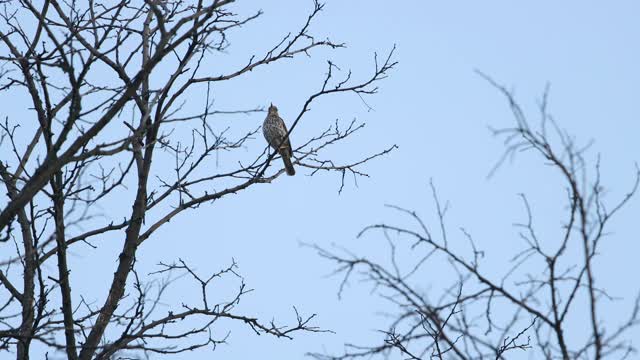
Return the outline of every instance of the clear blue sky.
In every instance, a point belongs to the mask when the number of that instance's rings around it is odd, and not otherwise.
[[[536,157],[522,156],[487,181],[486,175],[501,154],[502,144],[490,135],[487,126],[508,126],[512,120],[505,100],[473,71],[479,69],[512,88],[531,114],[546,83],[551,83],[551,110],[559,124],[582,141],[595,140],[593,151],[602,155],[604,181],[614,199],[628,189],[640,149],[637,138],[640,133],[640,52],[638,47],[640,3],[633,1],[586,2],[582,1],[396,1],[330,1],[312,28],[313,33],[348,45],[347,49],[314,52],[311,60],[304,57],[253,72],[251,76],[214,90],[221,109],[276,103],[286,121],[292,121],[306,97],[320,86],[327,58],[363,77],[372,70],[374,50],[384,54],[396,43],[398,67],[380,86],[380,93],[367,100],[374,110],[369,112],[355,95],[323,99],[305,118],[292,138],[294,144],[337,119],[347,122],[355,118],[368,124],[361,135],[335,153],[338,160],[356,159],[396,143],[400,149],[365,166],[371,178],[359,179],[357,188],[349,178],[341,196],[337,192],[341,180],[335,173],[308,177],[303,169],[294,177],[282,177],[270,185],[257,187],[176,218],[143,247],[139,258],[141,268],[152,272],[156,263],[182,257],[204,272],[217,270],[235,258],[248,285],[255,290],[244,298],[237,311],[270,318],[294,320],[291,309],[295,304],[302,313],[318,313],[316,325],[333,330],[335,334],[302,334],[293,341],[254,336],[249,330],[233,326],[228,346],[221,346],[214,352],[182,354],[179,359],[223,358],[228,359],[270,358],[299,359],[306,351],[340,351],[344,342],[362,343],[380,336],[374,331],[387,325],[377,314],[383,301],[370,295],[366,286],[353,282],[340,302],[335,295],[340,278],[325,278],[332,266],[298,243],[336,244],[375,256],[387,253],[382,240],[371,238],[356,241],[355,236],[364,225],[394,218],[382,205],[390,203],[413,209],[429,218],[433,210],[427,182],[433,177],[442,197],[452,203],[448,221],[453,230],[462,226],[472,232],[480,247],[492,252],[486,266],[499,277],[509,265],[504,261],[523,247],[512,224],[523,220],[524,212],[517,194],[523,192],[529,196],[542,231],[553,236],[561,224],[563,189],[558,177]],[[312,1],[277,0],[234,5],[238,12],[264,9],[264,16],[235,33],[227,55],[216,55],[215,65],[226,68],[244,63],[252,53],[260,53],[304,21]],[[637,292],[640,246],[636,224],[640,201],[635,200],[619,217],[597,263],[599,284],[605,284],[613,296],[630,298]],[[114,268],[116,257],[101,259],[83,256],[80,250],[74,260],[78,265]],[[421,289],[441,289],[445,275],[434,272],[423,275]],[[111,277],[111,270],[101,275],[92,274],[91,280],[75,274],[90,289]],[[260,126],[264,113],[232,119],[247,127]],[[606,316],[617,320],[626,308],[602,301]],[[179,281],[167,302],[179,302],[188,284]]]

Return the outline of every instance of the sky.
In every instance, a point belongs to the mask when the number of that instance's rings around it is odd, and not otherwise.
[[[320,87],[328,59],[362,79],[373,70],[373,53],[386,54],[395,44],[398,65],[380,85],[379,93],[366,99],[372,110],[351,94],[322,99],[303,120],[291,140],[293,144],[338,120],[348,123],[353,119],[367,123],[361,134],[332,153],[341,161],[359,159],[396,143],[399,149],[362,167],[371,177],[347,180],[344,190],[339,194],[340,176],[332,173],[312,176],[303,168],[293,177],[280,177],[272,184],[256,187],[175,218],[142,247],[139,260],[146,273],[158,268],[155,264],[182,258],[204,273],[220,270],[234,258],[251,292],[241,301],[237,312],[257,315],[266,320],[294,321],[293,305],[303,314],[317,313],[316,325],[335,333],[297,335],[293,341],[255,335],[246,328],[232,326],[228,344],[209,351],[181,354],[177,359],[302,358],[305,352],[340,352],[344,343],[371,344],[388,322],[378,314],[386,305],[364,284],[352,282],[341,299],[336,296],[341,277],[326,277],[334,268],[301,242],[327,247],[334,244],[375,257],[384,257],[389,251],[381,237],[355,238],[365,225],[386,221],[404,221],[383,205],[393,204],[412,209],[433,223],[434,206],[428,185],[433,180],[442,199],[450,202],[447,221],[453,233],[462,226],[473,234],[479,246],[487,251],[487,269],[498,277],[509,267],[508,259],[524,247],[513,224],[525,219],[519,192],[527,195],[542,233],[552,238],[559,233],[563,211],[563,185],[555,172],[538,157],[526,153],[504,166],[491,178],[486,177],[505,149],[487,128],[514,124],[505,99],[474,71],[481,70],[512,90],[532,117],[546,84],[550,84],[550,111],[560,125],[581,142],[595,141],[590,154],[601,156],[603,180],[611,200],[620,198],[631,185],[635,164],[638,160],[640,53],[638,46],[640,4],[633,1],[586,2],[570,1],[341,1],[330,1],[310,29],[318,37],[346,43],[346,49],[313,51],[310,58],[302,57],[252,72],[251,76],[220,85],[213,93],[221,109],[276,104],[289,125],[307,97]],[[264,15],[232,35],[227,53],[214,55],[212,72],[244,63],[251,54],[259,53],[304,22],[312,1],[275,0],[267,2],[241,2],[232,8],[244,15],[262,8]],[[636,221],[640,203],[636,198],[611,225],[612,233],[597,260],[597,281],[608,288],[613,296],[629,300],[637,293],[638,254],[640,250]],[[72,260],[80,266],[107,266],[102,275],[73,274],[86,290],[98,292],[103,279],[110,279],[117,255],[96,259],[77,251]],[[421,275],[419,288],[442,290],[449,275],[432,271]],[[614,321],[626,315],[630,302],[623,300],[613,303],[603,302],[604,316]],[[192,284],[177,281],[166,303],[177,303],[194,294]],[[221,120],[252,127],[260,126],[264,113]],[[465,241],[457,232],[451,241]],[[230,291],[221,283],[220,294]]]
[[[355,238],[359,230],[370,223],[401,220],[383,205],[394,204],[413,209],[431,221],[434,209],[428,184],[432,178],[442,198],[450,202],[449,223],[453,232],[462,226],[473,234],[479,246],[491,253],[486,260],[489,271],[500,277],[509,267],[508,259],[524,247],[513,224],[525,220],[519,193],[527,194],[542,233],[551,237],[558,234],[562,219],[564,186],[557,175],[536,156],[525,154],[503,167],[489,180],[487,175],[503,151],[502,141],[493,137],[487,127],[503,127],[514,124],[505,99],[474,71],[479,69],[510,88],[533,118],[545,84],[550,84],[550,110],[560,126],[584,143],[594,140],[592,155],[601,154],[603,175],[611,200],[619,198],[630,187],[639,148],[635,135],[640,133],[638,97],[640,52],[634,41],[640,33],[637,17],[640,6],[634,1],[594,2],[558,1],[516,2],[506,1],[405,1],[401,2],[329,1],[312,28],[313,34],[347,44],[347,49],[314,52],[310,59],[302,58],[262,71],[217,92],[220,105],[230,106],[251,103],[276,103],[284,119],[290,123],[309,94],[319,87],[327,59],[363,78],[372,70],[374,51],[384,55],[396,44],[398,67],[380,84],[380,92],[366,101],[374,109],[370,111],[353,95],[323,99],[302,122],[292,142],[337,119],[366,121],[365,132],[337,152],[338,159],[356,159],[396,143],[398,150],[363,167],[371,177],[358,179],[357,187],[349,178],[342,194],[337,193],[341,179],[334,173],[309,177],[304,169],[297,176],[280,178],[272,185],[254,189],[192,212],[171,223],[142,251],[153,260],[181,256],[204,270],[219,268],[234,257],[247,284],[255,290],[238,307],[264,316],[290,320],[292,305],[304,313],[318,313],[317,324],[336,334],[303,334],[290,341],[252,336],[250,331],[234,330],[226,346],[219,347],[213,357],[235,359],[262,357],[299,358],[307,351],[339,352],[345,342],[365,344],[381,338],[376,330],[386,327],[386,320],[379,315],[386,303],[371,295],[366,284],[351,283],[341,300],[336,297],[340,277],[327,277],[333,266],[299,243],[312,243],[329,248],[333,243],[372,257],[384,257],[389,251],[381,237]],[[614,231],[597,262],[598,280],[610,289],[613,296],[631,299],[637,292],[633,274],[640,270],[634,256],[640,249],[635,221],[640,205],[636,199],[611,226]],[[239,54],[255,52],[299,26],[310,7],[310,1],[274,1],[238,5],[239,10],[263,8],[264,16],[232,37],[228,56],[220,59],[223,65],[236,63]],[[442,289],[448,276],[434,271],[422,275],[420,287]],[[614,321],[627,314],[624,301],[605,305],[604,313]],[[264,116],[259,114],[238,120],[259,124]],[[186,354],[180,358],[191,359],[200,355]],[[464,241],[460,235],[451,241]]]

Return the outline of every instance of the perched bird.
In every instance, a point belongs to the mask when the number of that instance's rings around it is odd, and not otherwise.
[[[295,175],[295,170],[291,161],[292,153],[292,149],[290,141],[287,135],[288,130],[282,118],[279,116],[277,107],[271,104],[269,108],[267,116],[265,119],[262,127],[264,136],[270,146],[274,148],[279,153],[283,160],[285,167],[286,173],[291,176]]]

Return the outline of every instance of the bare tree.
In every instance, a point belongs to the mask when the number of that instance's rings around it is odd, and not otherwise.
[[[69,359],[103,359],[179,353],[224,342],[211,334],[224,320],[242,323],[256,333],[288,338],[300,331],[321,331],[310,323],[312,316],[297,315],[292,325],[265,323],[236,309],[239,299],[248,292],[234,262],[223,270],[209,269],[210,274],[197,272],[184,261],[159,265],[158,271],[145,277],[136,270],[136,253],[164,225],[181,213],[257,185],[274,182],[284,171],[271,165],[276,155],[260,137],[254,138],[262,119],[262,105],[249,104],[238,110],[214,106],[212,93],[218,84],[249,76],[253,70],[302,55],[307,56],[322,48],[330,51],[345,45],[313,36],[310,28],[324,6],[316,1],[300,27],[267,48],[255,43],[256,54],[229,72],[210,73],[209,58],[227,49],[234,32],[263,14],[236,15],[230,8],[232,0],[82,2],[47,0],[42,1],[2,1],[0,35],[3,62],[0,83],[5,109],[11,109],[11,101],[28,101],[29,109],[2,120],[0,174],[6,193],[0,214],[2,257],[0,261],[0,352],[15,353],[16,359],[28,359],[35,343],[43,352],[62,354]],[[327,130],[307,139],[296,137],[294,155],[296,167],[312,175],[318,172],[336,172],[343,188],[346,175],[366,176],[360,165],[392,150],[394,145],[362,155],[361,160],[347,163],[325,157],[326,149],[351,137],[363,126],[354,122],[343,128],[327,123]],[[114,275],[97,302],[88,302],[74,288],[69,274],[87,270],[69,268],[68,249],[82,243],[97,248],[104,239],[119,239],[121,249],[115,269],[91,269]],[[318,91],[309,94],[289,128],[292,134],[317,98],[340,93],[354,93],[361,97],[376,93],[378,84],[395,64],[391,52],[381,60],[376,57],[372,70],[359,82],[329,61],[326,73],[318,75]],[[188,275],[200,286],[201,298],[198,304],[185,304],[162,314],[157,307],[170,281],[152,280],[170,273]],[[252,128],[221,128],[211,119],[253,113],[260,118]],[[237,278],[239,291],[229,298],[214,298],[210,290],[218,278]],[[100,213],[112,199],[131,199],[129,213]],[[220,152],[226,154],[224,163],[210,166]],[[96,251],[86,256],[109,256]],[[192,110],[196,101],[200,110],[193,114]],[[171,169],[153,164],[173,164]]]
[[[524,221],[516,226],[525,247],[510,260],[506,274],[496,274],[482,265],[485,254],[469,232],[462,228],[454,234],[445,220],[449,203],[441,202],[432,181],[431,186],[436,223],[432,226],[414,211],[394,206],[389,206],[409,218],[410,225],[377,224],[366,227],[358,237],[378,231],[389,244],[390,254],[386,259],[358,255],[344,249],[330,250],[314,246],[321,256],[336,264],[336,274],[342,274],[339,296],[350,279],[361,276],[361,280],[372,284],[373,290],[389,302],[389,307],[382,310],[390,320],[381,331],[384,335],[380,341],[361,345],[347,344],[341,354],[311,353],[315,359],[397,358],[406,359],[511,359],[524,349],[524,359],[621,359],[636,356],[629,330],[640,323],[640,297],[627,304],[629,315],[626,321],[615,324],[606,315],[601,302],[613,300],[607,292],[607,284],[596,281],[596,271],[601,245],[608,235],[611,221],[636,193],[640,179],[640,172],[637,167],[628,193],[620,199],[609,201],[604,198],[605,188],[601,180],[599,155],[592,164],[587,153],[590,144],[583,146],[559,127],[547,111],[547,90],[539,104],[539,121],[531,121],[510,91],[487,76],[480,74],[505,96],[515,121],[512,127],[493,130],[494,135],[504,139],[506,150],[496,167],[525,151],[534,153],[559,173],[565,193],[566,217],[556,233],[540,235],[528,197],[521,195],[525,214]],[[455,281],[441,292],[435,290],[425,291],[433,280],[446,278],[447,273],[454,274]]]

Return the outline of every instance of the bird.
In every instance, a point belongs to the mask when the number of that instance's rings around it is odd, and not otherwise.
[[[279,116],[277,107],[272,104],[270,104],[267,115],[262,125],[263,135],[270,146],[278,152],[281,157],[282,157],[287,175],[291,176],[295,175],[295,170],[291,161],[292,155],[292,149],[289,137],[287,135],[288,131],[283,119]]]

